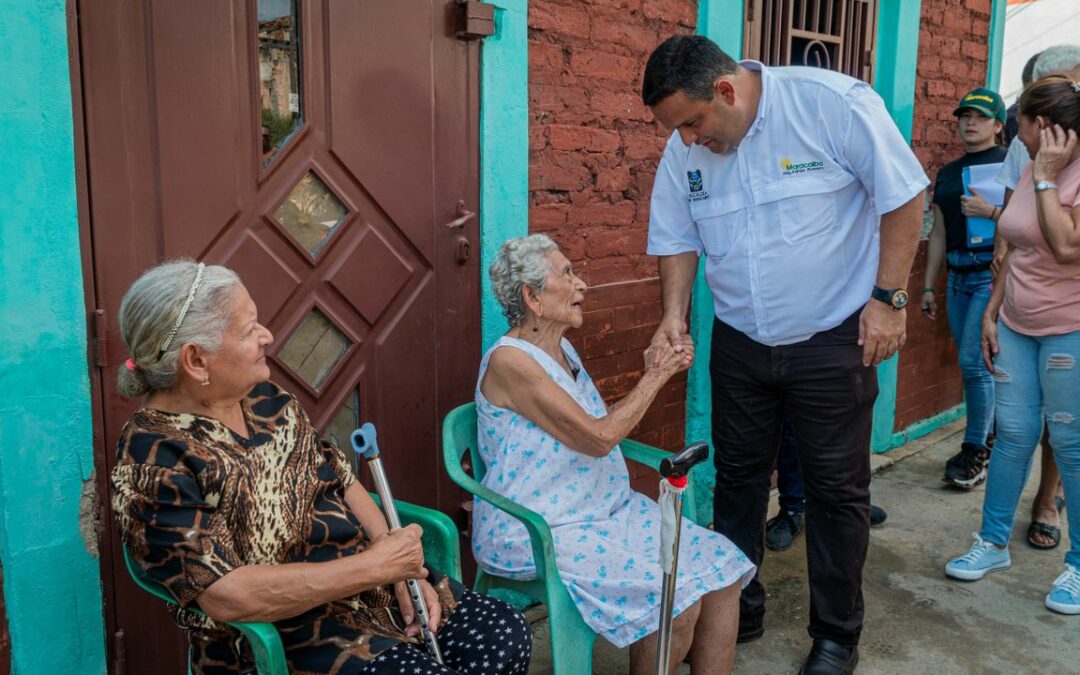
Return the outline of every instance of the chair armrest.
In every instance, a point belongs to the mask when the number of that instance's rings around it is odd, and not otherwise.
[[[450,464],[447,468],[451,479],[466,491],[514,517],[524,525],[529,535],[538,577],[558,578],[558,573],[552,535],[549,526],[541,515],[503,496],[484,486],[468,475],[461,467]]]
[[[463,578],[459,536],[457,527],[449,516],[437,510],[398,500],[394,501],[403,526],[414,523],[420,525],[423,529],[422,543],[425,553],[425,561],[460,582]],[[381,500],[377,494],[370,493],[374,501],[381,507]]]
[[[631,439],[623,439],[619,445],[625,458],[651,468],[655,471],[659,471],[660,464],[663,459],[672,456],[672,453],[660,449]],[[683,497],[683,515],[697,523],[697,499],[693,481],[690,481]]]
[[[229,625],[239,630],[249,642],[255,658],[257,675],[288,675],[289,671],[280,637],[274,625],[270,623],[229,622]]]

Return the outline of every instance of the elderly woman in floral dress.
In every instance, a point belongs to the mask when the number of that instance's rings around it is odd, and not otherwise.
[[[120,331],[131,356],[119,371],[118,385],[123,395],[146,398],[123,429],[111,478],[114,510],[126,547],[139,566],[175,599],[174,617],[189,633],[192,672],[202,674],[252,672],[254,665],[249,647],[225,621],[275,622],[292,672],[348,674],[415,673],[526,674],[530,655],[530,635],[522,616],[504,603],[477,595],[424,564],[418,525],[389,532],[383,515],[356,479],[345,455],[321,439],[295,398],[270,381],[265,352],[274,338],[258,319],[256,306],[236,275],[224,267],[178,260],[148,270],[128,291],[120,307]],[[421,584],[444,653],[445,667],[432,660],[421,645],[404,579],[426,577]],[[206,616],[189,611],[197,606]]]
[[[627,470],[618,442],[636,426],[664,383],[692,363],[693,346],[677,354],[667,342],[647,348],[642,379],[623,399],[608,409],[564,333],[581,325],[586,286],[556,245],[543,234],[506,241],[491,268],[492,285],[512,328],[482,358],[476,394],[480,451],[487,466],[484,485],[541,514],[551,527],[560,575],[587,625],[618,647],[630,645],[631,673],[651,673],[654,669],[662,574],[659,563],[660,514],[656,502],[630,489]],[[672,640],[672,671],[690,651],[692,673],[728,673],[732,667],[741,585],[750,580],[755,569],[738,548],[721,535],[683,521]],[[511,578],[529,578],[535,574],[529,537],[519,522],[479,500],[475,503],[473,549],[479,565],[488,573]]]

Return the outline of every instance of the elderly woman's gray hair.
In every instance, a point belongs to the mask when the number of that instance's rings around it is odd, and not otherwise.
[[[188,258],[164,263],[148,270],[133,283],[122,300],[119,312],[120,333],[129,355],[129,361],[119,367],[117,382],[120,393],[132,399],[151,392],[170,389],[177,384],[177,363],[181,347],[190,342],[212,353],[221,347],[223,335],[229,324],[232,309],[231,294],[240,281],[234,272],[222,266],[207,265],[199,272],[199,263]],[[178,320],[190,295],[190,303],[179,324]]]
[[[495,295],[502,307],[503,312],[511,326],[518,326],[525,317],[526,307],[524,302],[522,290],[525,285],[531,286],[539,293],[543,291],[546,279],[551,270],[547,258],[547,254],[558,249],[557,244],[545,234],[535,234],[529,236],[508,240],[502,246],[490,268],[489,273]]]
[[[1063,74],[1080,67],[1080,46],[1065,44],[1050,47],[1042,51],[1039,55],[1032,71],[1033,79],[1037,80],[1052,74]]]

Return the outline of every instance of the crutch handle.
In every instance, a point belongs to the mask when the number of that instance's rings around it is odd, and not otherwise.
[[[360,455],[366,460],[371,460],[379,457],[380,453],[377,441],[377,434],[375,426],[371,422],[367,422],[353,432],[350,437],[351,443],[355,452]]]
[[[659,469],[660,475],[668,479],[685,477],[693,467],[707,458],[708,454],[708,444],[704,442],[697,442],[689,445],[683,450],[672,457],[663,459],[660,464]]]

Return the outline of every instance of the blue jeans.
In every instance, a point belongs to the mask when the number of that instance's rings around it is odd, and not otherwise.
[[[948,274],[946,306],[951,333],[959,351],[959,363],[964,385],[967,414],[967,425],[963,442],[985,447],[994,417],[994,380],[982,361],[981,344],[981,320],[991,294],[991,271],[957,273],[950,270]],[[967,265],[988,262],[992,254],[976,254],[951,252],[947,255],[951,265]]]
[[[981,537],[1000,546],[1008,543],[1021,493],[1027,480],[1034,451],[1040,439],[1045,420],[1063,482],[1068,511],[1070,549],[1065,558],[1066,563],[1080,568],[1080,514],[1080,492],[1080,335],[1080,331],[1056,336],[1027,336],[1013,331],[999,321],[998,326],[999,353],[995,361],[997,439],[990,464],[983,510]]]

